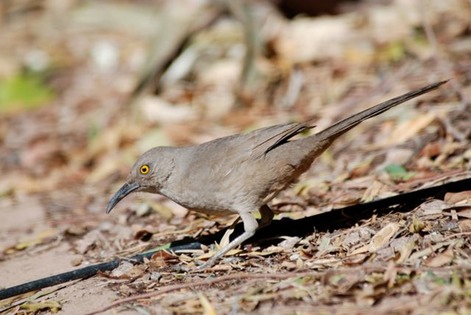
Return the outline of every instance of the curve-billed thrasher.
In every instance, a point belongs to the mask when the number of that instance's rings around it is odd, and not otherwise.
[[[245,231],[217,252],[213,257],[199,268],[203,269],[212,265],[227,252],[253,236],[258,228],[271,222],[274,213],[266,204],[308,169],[315,159],[332,144],[334,140],[364,120],[380,114],[399,104],[435,89],[447,81],[441,81],[407,93],[365,110],[339,122],[314,135],[294,140],[290,138],[314,126],[312,121],[275,125],[250,132],[221,138],[198,145],[182,147],[155,147],[144,153],[133,166],[126,182],[109,201],[106,211],[109,213],[118,202],[132,192],[142,191],[161,194],[191,210],[212,214],[238,213],[243,222]],[[257,223],[252,213],[259,209],[262,219]]]

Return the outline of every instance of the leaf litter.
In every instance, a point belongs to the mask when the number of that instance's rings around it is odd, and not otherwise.
[[[123,31],[122,23],[111,14],[104,20],[96,16],[102,5],[71,1],[61,7],[46,1],[35,10],[28,10],[29,3],[7,4],[4,13],[10,16],[0,46],[0,83],[24,76],[23,68],[36,68],[33,49],[48,56],[50,64],[40,88],[49,91],[39,107],[18,109],[14,103],[0,118],[0,203],[0,271],[16,279],[0,281],[2,288],[51,275],[56,272],[163,248],[142,264],[124,262],[112,272],[97,275],[103,289],[113,293],[101,302],[101,295],[86,294],[93,289],[72,283],[65,289],[27,299],[20,297],[0,302],[1,309],[12,305],[7,314],[29,314],[42,311],[84,314],[108,305],[124,311],[165,314],[288,313],[368,314],[372,313],[411,314],[436,313],[467,314],[471,308],[470,242],[471,224],[469,187],[440,199],[430,199],[411,211],[370,216],[345,228],[292,237],[279,230],[278,238],[250,243],[230,252],[209,272],[189,272],[176,269],[180,264],[190,270],[228,241],[229,233],[215,244],[175,254],[164,250],[173,241],[212,234],[233,225],[233,218],[210,218],[189,212],[163,198],[141,194],[124,201],[112,216],[104,215],[104,207],[112,191],[122,182],[137,155],[151,146],[191,144],[276,123],[317,117],[320,129],[375,102],[438,79],[455,78],[449,88],[424,97],[352,130],[323,155],[295,185],[281,194],[272,202],[278,217],[295,219],[471,176],[469,57],[469,19],[470,9],[466,1],[439,2],[431,0],[424,17],[420,1],[393,1],[386,6],[359,3],[339,15],[283,19],[270,4],[254,3],[256,31],[268,50],[244,61],[252,65],[255,75],[248,82],[241,70],[247,44],[242,36],[246,30],[237,13],[221,14],[217,6],[188,1],[199,12],[208,13],[200,20],[188,10],[167,34],[169,59],[146,60],[149,39],[163,43],[148,13],[162,15],[173,6],[128,2],[122,6],[109,1],[104,5],[125,20],[140,16],[144,22]],[[128,100],[144,69],[158,73],[149,81],[160,82],[139,98]],[[50,265],[50,273],[25,273],[14,266],[27,261],[31,270],[40,265]],[[46,252],[67,257],[66,262],[40,260]],[[54,29],[63,17],[70,17],[70,23]],[[177,47],[186,35],[190,40]],[[183,54],[169,53],[170,48]],[[211,20],[216,11],[217,23]]]

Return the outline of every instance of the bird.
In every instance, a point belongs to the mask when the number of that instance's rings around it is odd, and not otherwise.
[[[232,135],[195,145],[175,147],[169,146],[162,146],[151,148],[140,156],[132,167],[125,183],[110,199],[105,212],[110,213],[117,203],[133,192],[145,192],[162,195],[190,210],[212,215],[223,215],[238,214],[243,223],[244,232],[220,249],[208,260],[196,268],[203,269],[211,267],[229,251],[251,238],[259,228],[270,224],[275,215],[268,204],[279,192],[285,189],[310,168],[315,159],[323,152],[339,137],[363,121],[378,115],[400,104],[436,89],[449,80],[444,80],[423,87],[393,98],[348,117],[313,135],[292,139],[298,134],[315,127],[313,119],[302,122],[279,124],[259,129],[246,133]],[[260,221],[255,220],[254,214],[258,210],[260,214]]]

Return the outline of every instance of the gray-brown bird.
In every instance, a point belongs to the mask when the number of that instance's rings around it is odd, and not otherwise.
[[[110,212],[118,202],[132,192],[141,192],[158,193],[189,209],[209,214],[238,214],[244,223],[244,232],[221,249],[199,268],[203,269],[212,265],[227,252],[252,237],[258,228],[269,224],[274,215],[267,203],[308,169],[315,159],[332,144],[334,140],[364,120],[380,114],[399,104],[435,89],[448,81],[442,81],[421,88],[384,102],[358,113],[335,124],[316,134],[293,141],[292,137],[306,130],[314,127],[311,120],[305,122],[282,124],[259,129],[248,133],[228,136],[197,145],[182,147],[154,147],[140,156],[132,168],[126,182],[109,201],[106,211]],[[261,215],[261,219],[258,223],[253,214],[257,209]]]

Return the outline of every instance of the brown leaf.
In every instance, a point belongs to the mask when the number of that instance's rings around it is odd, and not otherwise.
[[[410,139],[414,137],[422,130],[429,125],[437,118],[437,114],[433,112],[429,112],[422,115],[418,115],[415,119],[409,120],[400,125],[392,132],[390,137],[387,141],[388,145],[403,143]]]
[[[198,294],[201,305],[204,311],[203,310],[203,315],[217,315],[217,313],[214,307],[207,298],[206,296],[201,293]]]
[[[409,257],[414,249],[415,248],[418,236],[414,237],[410,237],[408,241],[400,248],[399,253],[400,253],[399,257],[396,262],[399,264],[400,264],[406,261]]]
[[[341,273],[336,271],[332,271],[331,273],[327,274],[324,280],[326,283],[331,285],[337,289],[339,293],[344,294],[349,292],[355,286],[360,282],[364,281],[365,277],[365,273],[361,270],[358,270],[354,272],[345,272]]]
[[[60,303],[56,301],[42,301],[44,302],[32,303],[25,303],[20,306],[21,310],[23,311],[18,313],[22,314],[20,313],[35,314],[40,313],[45,311],[49,311],[52,313],[57,313],[61,308],[62,307]]]
[[[461,231],[464,232],[471,232],[471,219],[467,219],[463,220],[460,220],[458,223],[459,226]]]
[[[456,209],[458,217],[462,217],[466,218],[471,219],[471,206],[464,208]]]
[[[374,181],[367,189],[361,199],[362,202],[369,202],[377,198],[380,193],[385,186],[384,184],[378,181]]]
[[[135,265],[130,262],[126,261],[122,261],[118,267],[112,270],[112,271],[109,276],[110,278],[121,279],[130,279],[138,277],[144,273],[145,269],[145,265]]]
[[[431,158],[438,156],[441,152],[442,150],[442,146],[441,144],[437,142],[432,142],[434,143],[428,143],[421,151],[421,155],[424,156]]]
[[[394,286],[397,275],[397,268],[395,263],[391,261],[388,264],[386,271],[384,272],[383,279],[385,282],[386,280],[388,284],[388,288],[392,288]]]
[[[281,238],[285,239],[277,245],[285,249],[293,249],[296,244],[298,244],[301,239],[300,237],[293,237],[285,236]]]
[[[445,194],[444,201],[449,204],[455,204],[463,202],[470,203],[471,203],[471,190],[467,191],[463,191],[455,193],[453,193],[449,192]]]
[[[408,229],[410,233],[418,233],[425,229],[427,225],[426,224],[424,221],[419,219],[414,216],[410,225],[409,224],[409,229]]]
[[[444,201],[436,199],[435,199],[428,201],[420,205],[420,209],[427,215],[440,213],[445,209],[449,208],[449,207]]]
[[[441,267],[447,265],[451,263],[454,257],[453,251],[451,247],[448,247],[445,251],[429,258],[425,260],[424,264],[429,267]]]
[[[342,262],[346,265],[358,265],[363,263],[367,258],[371,256],[371,254],[357,254],[355,255],[350,255],[343,259],[342,258]]]
[[[178,261],[179,257],[165,250],[155,252],[151,257],[150,260],[153,266],[160,268],[166,266],[167,266],[170,261]]]
[[[399,224],[394,222],[387,224],[384,228],[383,228],[375,235],[373,237],[369,245],[369,251],[371,252],[375,252],[380,249],[386,246],[399,229]]]

